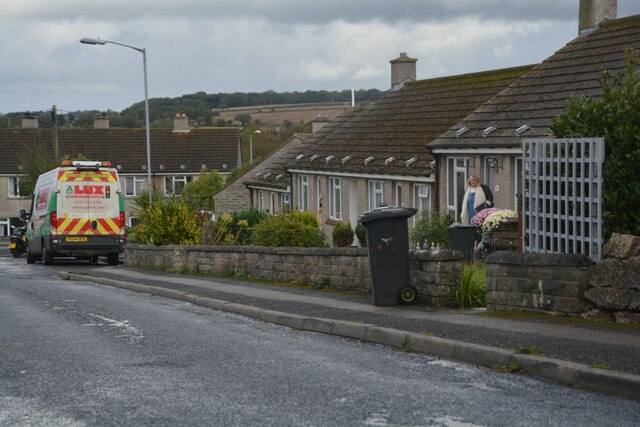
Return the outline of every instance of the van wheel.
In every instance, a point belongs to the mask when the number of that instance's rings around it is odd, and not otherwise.
[[[42,251],[42,256],[43,264],[47,265],[51,265],[53,262],[53,254],[49,249],[48,251],[44,245],[43,244]]]
[[[119,261],[119,254],[117,253],[108,253],[107,256],[108,265],[114,266],[112,265],[118,265]]]
[[[26,261],[28,264],[32,264],[35,263],[36,259],[37,258],[32,255],[28,245],[27,244],[26,255]]]

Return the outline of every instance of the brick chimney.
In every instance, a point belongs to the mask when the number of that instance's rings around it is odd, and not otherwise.
[[[616,19],[617,15],[617,0],[580,0],[579,13],[579,35],[587,34],[596,29],[601,22],[607,19]]]
[[[22,119],[22,128],[39,128],[39,122],[37,117],[29,115],[25,115]]]
[[[102,113],[94,118],[94,129],[109,129],[110,126],[109,119],[105,113]]]
[[[417,59],[409,57],[406,52],[401,52],[398,58],[389,61],[391,64],[391,90],[397,90],[403,87],[407,81],[416,81],[416,65]]]
[[[188,121],[188,117],[183,113],[177,113],[174,119],[174,125],[173,132],[177,133],[180,132],[189,132],[190,130],[189,124]]]

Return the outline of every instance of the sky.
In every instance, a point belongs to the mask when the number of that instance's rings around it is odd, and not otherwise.
[[[390,89],[390,60],[397,58],[402,51],[417,59],[417,78],[422,79],[537,63],[545,59],[578,35],[578,0],[191,0],[0,0],[0,113],[49,110],[55,104],[60,112],[84,110],[119,111],[144,99],[143,54],[115,44],[89,45],[79,43],[80,38],[98,38],[147,49],[148,97],[176,97],[193,93],[329,90],[362,89]],[[618,17],[640,14],[640,0],[618,0]]]

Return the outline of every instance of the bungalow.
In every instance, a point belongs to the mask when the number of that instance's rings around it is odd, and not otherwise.
[[[546,60],[512,83],[504,90],[461,120],[450,126],[447,131],[426,145],[428,152],[436,159],[440,210],[459,217],[465,182],[470,175],[477,175],[493,190],[496,206],[514,209],[518,208],[517,195],[521,187],[522,165],[522,138],[550,137],[549,123],[565,109],[569,97],[576,95],[596,96],[600,93],[599,78],[603,71],[608,70],[615,73],[625,68],[625,48],[640,48],[640,15],[616,19],[615,1],[581,1],[579,36]]]
[[[109,161],[119,170],[122,189],[125,195],[125,214],[129,225],[135,222],[136,208],[133,202],[134,198],[147,188],[146,138],[144,129],[109,129],[108,117],[100,116],[95,120],[93,129],[39,129],[37,119],[25,118],[21,129],[0,129],[0,229],[0,236],[9,234],[9,225],[17,224],[20,209],[29,209],[31,199],[20,195],[20,181],[24,174],[22,163],[26,152],[33,147],[40,147],[47,152],[53,153],[53,143],[57,140],[58,152],[64,155],[82,155],[92,160]],[[151,153],[151,169],[153,189],[160,190],[166,196],[173,194],[179,195],[186,184],[199,176],[201,170],[214,171],[225,174],[242,163],[239,128],[189,128],[187,116],[179,115],[175,117],[173,129],[150,129]]]
[[[383,99],[369,106],[358,106],[347,111],[307,138],[285,167],[291,175],[292,195],[291,203],[295,208],[317,212],[324,232],[330,234],[337,221],[348,222],[355,228],[359,213],[385,204],[430,209],[438,198],[436,170],[433,156],[425,151],[425,145],[533,68],[528,66],[416,81],[416,60],[401,52],[400,57],[391,61],[392,89]]]

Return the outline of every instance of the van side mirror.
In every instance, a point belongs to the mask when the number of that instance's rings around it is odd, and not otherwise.
[[[30,215],[26,213],[25,209],[20,209],[20,217],[21,219],[26,221],[30,219]]]

